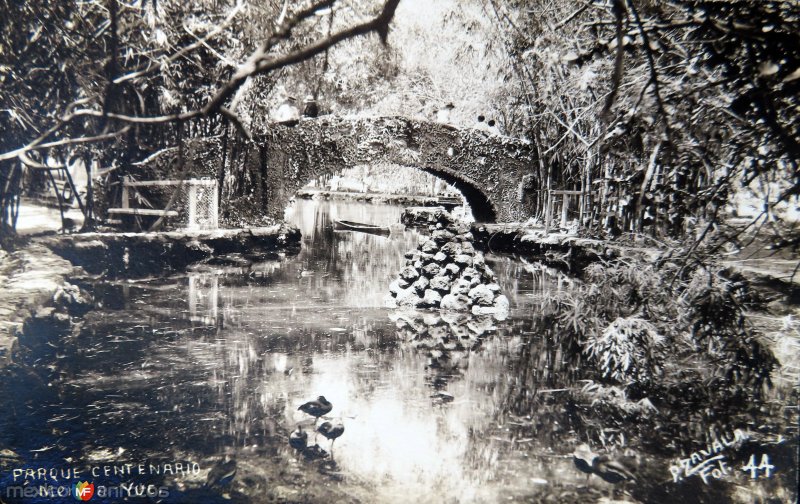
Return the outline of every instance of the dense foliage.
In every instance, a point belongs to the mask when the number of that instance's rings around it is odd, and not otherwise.
[[[136,162],[165,147],[180,145],[183,138],[223,135],[234,129],[247,137],[247,127],[258,110],[284,68],[320,55],[344,40],[374,32],[384,41],[398,2],[351,2],[328,0],[291,6],[284,2],[266,1],[250,4],[239,1],[199,0],[193,2],[96,0],[77,4],[4,0],[0,4],[0,111],[0,127],[5,133],[0,143],[0,202],[3,235],[13,230],[21,187],[30,187],[59,168],[82,161],[88,172],[93,164],[110,174],[106,187],[114,187],[120,174],[136,174]],[[330,24],[335,12],[340,22]]]
[[[632,449],[641,455],[640,478],[635,490],[640,498],[654,500],[675,498],[673,491],[692,493],[692,485],[676,485],[662,477],[668,467],[652,460],[656,455],[667,459],[692,453],[703,440],[709,443],[738,428],[747,431],[755,443],[770,443],[776,433],[790,432],[794,414],[788,414],[785,426],[763,421],[767,415],[781,416],[786,404],[776,400],[771,377],[778,364],[771,350],[764,343],[764,334],[744,314],[760,308],[761,302],[740,276],[725,269],[703,267],[689,268],[665,258],[651,265],[622,260],[589,266],[581,279],[559,288],[546,288],[547,278],[559,275],[536,266],[532,273],[545,277],[532,327],[526,328],[532,335],[510,365],[509,387],[502,406],[509,416],[525,424],[518,437],[556,438],[568,443],[586,442],[620,454]],[[744,464],[750,451],[744,449],[733,458]],[[575,386],[562,389],[565,375]]]
[[[545,187],[579,189],[592,194],[589,198],[593,219],[587,225],[604,227],[609,233],[632,232],[706,238],[730,215],[733,196],[750,195],[756,200],[749,227],[770,221],[778,245],[794,245],[796,238],[789,228],[795,216],[784,226],[778,223],[794,210],[800,181],[796,97],[800,89],[800,14],[796,2],[774,2],[676,0],[669,2],[630,0],[575,2],[513,2],[489,0],[489,8],[505,26],[505,43],[515,62],[509,75],[516,76],[525,111],[518,123],[505,125],[506,129],[526,133],[535,141],[544,162],[539,177]]]

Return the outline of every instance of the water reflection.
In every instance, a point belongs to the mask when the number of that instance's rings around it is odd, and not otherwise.
[[[570,288],[570,281],[557,272],[512,259],[488,256],[502,288],[513,304],[508,320],[428,312],[389,311],[381,306],[388,285],[419,238],[413,230],[388,237],[333,232],[331,218],[386,224],[399,220],[400,207],[331,202],[299,201],[289,215],[304,233],[303,251],[293,258],[239,266],[203,267],[174,278],[95,286],[105,310],[91,312],[84,329],[40,360],[54,363],[55,392],[28,391],[40,423],[28,421],[17,434],[22,452],[47,454],[53,462],[100,460],[127,461],[168,458],[195,461],[206,471],[230,455],[239,467],[229,495],[236,502],[493,502],[502,500],[571,502],[599,496],[573,466],[570,454],[587,428],[588,411],[570,400],[569,392],[580,388],[581,357],[573,342],[563,341],[548,318],[538,311],[537,300]],[[322,394],[334,404],[328,417],[341,420],[346,428],[329,457],[306,461],[289,444],[289,434],[299,424],[309,431],[315,420],[297,409],[299,405]],[[203,488],[205,473],[198,478],[156,477],[185,502],[230,502],[215,491]],[[318,443],[327,451],[331,444],[309,432],[309,444]]]
[[[287,219],[299,227],[303,236],[303,249],[295,261],[291,262],[281,280],[293,275],[300,279],[299,285],[306,293],[340,305],[360,308],[382,306],[387,284],[404,263],[403,253],[416,246],[419,235],[414,231],[403,231],[401,226],[389,238],[370,234],[334,231],[332,224],[334,220],[340,219],[386,226],[399,223],[402,207],[391,205],[368,205],[350,202],[299,200],[287,212]]]
[[[509,389],[503,375],[522,345],[520,334],[531,331],[523,317],[498,322],[486,317],[420,312],[389,312],[381,306],[389,282],[404,263],[404,253],[418,244],[417,232],[395,233],[390,237],[334,232],[329,224],[334,217],[386,225],[398,221],[401,208],[330,202],[299,202],[290,215],[304,233],[304,248],[298,256],[278,262],[219,268],[201,267],[183,277],[105,287],[106,299],[126,298],[125,303],[105,303],[118,309],[93,314],[89,326],[67,349],[83,358],[64,362],[65,402],[89,401],[91,414],[82,415],[80,428],[93,434],[77,446],[80,458],[102,447],[118,446],[151,458],[166,445],[177,455],[198,459],[208,466],[230,452],[239,457],[239,478],[276,478],[281,466],[294,467],[304,485],[286,484],[289,494],[336,477],[341,495],[363,494],[370,502],[493,500],[510,489],[499,468],[524,464],[523,446],[501,440],[509,436],[497,423],[497,410]],[[299,423],[308,429],[314,419],[297,410],[299,404],[322,393],[335,405],[328,416],[342,421],[346,429],[328,460],[296,463],[297,453],[289,446],[288,435]],[[524,310],[531,291],[541,287],[519,275],[518,264],[506,260],[493,265],[519,310]],[[234,488],[253,502],[264,500],[242,484]],[[530,491],[524,478],[513,486],[520,495]],[[329,443],[309,436],[327,450]]]

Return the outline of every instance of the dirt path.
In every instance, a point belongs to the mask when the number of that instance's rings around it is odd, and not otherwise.
[[[34,204],[24,200],[20,203],[19,214],[16,229],[19,235],[24,236],[49,231],[60,231],[62,227],[60,213],[57,208]],[[65,216],[76,222],[76,227],[79,229],[83,221],[83,215],[78,209],[70,208],[65,211]]]

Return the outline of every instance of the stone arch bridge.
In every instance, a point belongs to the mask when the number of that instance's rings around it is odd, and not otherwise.
[[[188,168],[181,169],[190,176],[214,176],[222,181],[222,221],[229,221],[231,216],[251,214],[254,210],[280,219],[289,201],[298,190],[312,180],[340,173],[342,169],[357,165],[381,162],[416,168],[440,177],[460,190],[470,205],[476,220],[484,222],[524,220],[531,215],[536,191],[542,185],[534,178],[536,157],[532,146],[527,141],[485,133],[474,129],[461,129],[448,125],[396,117],[354,118],[324,116],[316,119],[303,119],[292,125],[274,124],[255,134],[252,141],[221,139],[195,141],[188,149]],[[178,170],[173,156],[157,156],[173,166],[159,173],[175,175]]]

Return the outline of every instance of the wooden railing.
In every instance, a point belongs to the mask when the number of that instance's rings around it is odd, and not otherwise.
[[[165,187],[174,186],[178,191],[182,185],[188,188],[188,196],[185,203],[187,208],[188,215],[186,227],[190,229],[199,228],[198,215],[198,187],[209,187],[211,195],[210,207],[208,211],[209,221],[207,228],[218,228],[218,208],[217,181],[205,179],[171,180],[133,181],[124,176],[122,183],[122,189],[121,208],[108,208],[109,215],[126,215],[156,217],[179,217],[180,211],[171,209],[139,208],[131,207],[130,203],[131,189],[138,187]]]
[[[585,211],[586,199],[591,193],[579,190],[549,190],[545,214],[545,231],[549,232],[551,221],[552,223],[554,201],[557,197],[561,197],[561,214],[560,227],[567,227],[568,215],[571,199],[575,197],[579,198],[578,212],[579,212],[578,222],[582,223]]]

